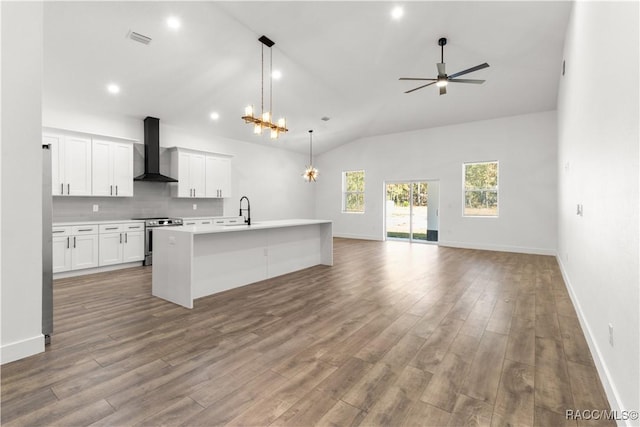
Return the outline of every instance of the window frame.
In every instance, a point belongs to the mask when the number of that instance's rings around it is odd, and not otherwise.
[[[483,161],[463,162],[462,167],[462,216],[469,218],[499,218],[500,210],[500,165],[498,160],[487,160]],[[469,189],[466,188],[466,169],[467,165],[489,164],[494,163],[496,164],[496,174],[497,176],[495,188]],[[465,213],[466,209],[466,200],[467,192],[495,192],[496,196],[496,212],[494,215],[470,214]]]
[[[341,212],[344,214],[364,214],[366,210],[366,200],[365,196],[366,184],[366,174],[364,169],[359,169],[357,170],[350,170],[342,172],[342,190],[341,194],[342,202],[341,201],[342,207]],[[363,174],[363,180],[362,191],[347,191],[347,174],[352,173],[357,173],[360,172]],[[347,210],[347,197],[351,194],[361,195],[362,199],[362,210]]]

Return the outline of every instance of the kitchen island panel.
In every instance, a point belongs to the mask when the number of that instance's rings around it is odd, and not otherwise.
[[[202,234],[194,235],[193,294],[193,299],[263,280],[267,275],[267,230],[258,230],[256,232],[246,233]]]
[[[154,234],[154,259],[152,277],[153,295],[192,309],[194,299],[321,264],[333,265],[332,223],[328,221],[313,220],[263,221],[255,226],[188,226],[159,228]]]

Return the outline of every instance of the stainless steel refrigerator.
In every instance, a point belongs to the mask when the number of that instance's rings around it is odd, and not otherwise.
[[[51,154],[50,145],[42,145],[43,150],[42,203],[42,332],[45,338],[45,344],[50,344],[51,336],[53,329],[53,304],[52,239],[52,189]]]

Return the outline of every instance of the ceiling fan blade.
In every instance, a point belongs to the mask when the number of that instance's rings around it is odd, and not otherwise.
[[[485,80],[469,79],[448,79],[448,82],[460,83],[464,83],[481,84],[485,82]]]
[[[439,76],[446,75],[445,67],[445,63],[438,63],[436,64],[437,66],[438,74]]]
[[[404,92],[406,95],[406,93],[410,93],[423,88],[432,85],[436,83],[434,82],[430,83],[429,83],[422,86],[417,87],[408,91]]]
[[[449,75],[449,79],[453,78],[479,70],[489,67],[489,63],[484,63],[474,67]]]
[[[429,78],[413,78],[401,77],[403,78],[399,78],[399,80],[410,80],[427,81],[437,81],[437,79]]]
[[[440,87],[439,88],[439,95],[443,95],[447,93],[446,88],[446,86],[442,86]]]

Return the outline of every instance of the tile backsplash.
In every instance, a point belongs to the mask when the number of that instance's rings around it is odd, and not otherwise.
[[[223,216],[223,199],[171,198],[169,183],[134,182],[134,197],[53,197],[53,222],[108,220],[155,217],[182,217]],[[93,212],[93,205],[98,205],[98,212]],[[197,204],[197,210],[193,209],[193,204]]]

